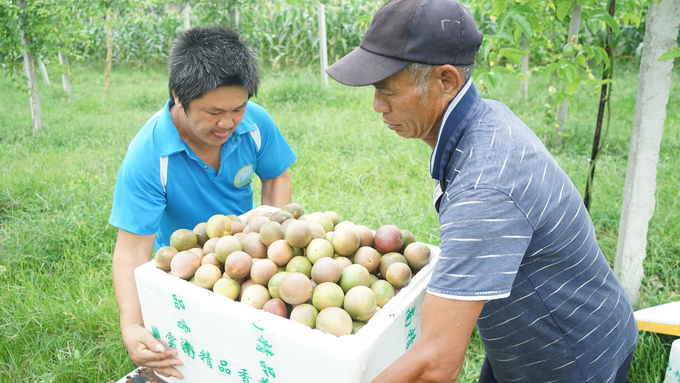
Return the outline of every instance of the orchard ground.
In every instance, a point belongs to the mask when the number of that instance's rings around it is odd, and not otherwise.
[[[0,70],[3,110],[0,116],[0,332],[0,382],[74,382],[115,381],[136,368],[124,348],[118,328],[118,313],[111,283],[111,258],[117,229],[107,225],[118,168],[128,146],[138,129],[168,99],[167,70],[163,67],[114,67],[109,98],[105,100],[102,63],[78,63],[72,67],[72,95],[64,95],[57,74],[53,74],[51,87],[39,82],[44,128],[36,137],[32,136],[31,115],[23,77],[13,80]],[[430,147],[419,141],[400,139],[386,128],[372,108],[372,87],[350,88],[333,82],[324,90],[318,84],[318,67],[264,71],[260,95],[253,100],[268,110],[299,157],[291,169],[293,200],[309,211],[333,210],[346,219],[375,229],[388,223],[413,232],[419,241],[437,245],[439,241],[438,220],[431,201],[433,182],[429,176]],[[650,223],[640,308],[680,300],[680,180],[677,171],[680,160],[680,111],[674,107],[680,97],[680,76],[675,71],[657,177],[656,212]],[[600,245],[612,265],[615,253],[637,83],[637,65],[618,65],[613,88],[611,121],[597,165],[591,209]],[[571,105],[562,148],[549,148],[583,194],[589,162],[598,101],[598,92],[582,86]],[[547,81],[537,74],[531,78],[529,100],[522,98],[517,78],[506,74],[500,86],[484,96],[506,102],[541,138],[552,135],[546,122]],[[651,383],[662,381],[673,337],[641,332],[628,382]],[[484,353],[478,335],[474,334],[459,382],[476,382]],[[259,185],[256,180],[256,198],[259,202]]]

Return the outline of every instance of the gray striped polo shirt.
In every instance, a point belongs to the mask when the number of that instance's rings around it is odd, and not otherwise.
[[[628,298],[599,247],[591,219],[575,186],[533,132],[503,103],[482,99],[472,83],[468,82],[447,109],[431,159],[431,172],[437,183],[434,201],[440,217],[441,254],[427,289],[428,293],[453,299],[487,301],[476,324],[498,382],[610,382],[620,365],[636,347],[638,330]]]

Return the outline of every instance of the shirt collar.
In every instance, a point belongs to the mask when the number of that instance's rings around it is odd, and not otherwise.
[[[185,145],[180,136],[173,122],[170,111],[170,107],[174,104],[174,100],[170,97],[162,110],[161,109],[157,124],[159,134],[156,137],[158,141],[160,156],[166,156],[186,150]]]
[[[243,134],[256,129],[256,127],[251,115],[248,111],[248,107],[255,108],[250,106],[254,103],[250,102],[252,101],[248,101],[246,107],[246,112],[243,118],[235,130],[233,134]]]
[[[441,165],[447,144],[454,135],[459,137],[462,132],[457,128],[467,115],[479,95],[470,78],[464,85],[448,106],[441,123],[436,144],[432,153],[430,161],[430,165],[431,177],[435,179],[442,179],[442,170]]]

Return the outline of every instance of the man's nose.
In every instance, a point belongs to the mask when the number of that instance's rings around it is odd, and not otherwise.
[[[224,118],[220,118],[217,123],[217,126],[224,129],[229,129],[233,127],[234,125],[234,121],[232,118],[226,117]]]
[[[375,97],[374,95],[373,107],[375,112],[380,113],[388,113],[389,111],[389,104],[386,102],[382,100],[376,95]]]

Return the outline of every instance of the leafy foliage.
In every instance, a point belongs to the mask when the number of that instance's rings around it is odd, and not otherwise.
[[[66,1],[54,0],[34,0],[36,1],[0,2],[0,19],[4,20],[0,25],[0,61],[7,67],[16,71],[21,59],[21,55],[24,47],[21,41],[21,31],[24,35],[28,48],[36,57],[43,57],[49,65],[51,57],[55,57],[58,50],[68,55],[77,54],[76,45],[78,41],[88,43],[89,37],[83,27],[82,19],[91,9],[86,0],[70,0]]]
[[[556,105],[561,103],[563,98],[569,98],[583,81],[596,88],[602,85],[593,74],[593,70],[601,71],[607,69],[610,64],[604,46],[607,33],[606,28],[611,28],[615,36],[620,35],[622,23],[639,25],[641,4],[627,2],[621,20],[611,17],[606,9],[608,3],[594,0],[581,2],[581,28],[572,40],[567,40],[567,22],[576,3],[574,0],[538,1],[519,2],[512,0],[482,0],[472,4],[471,8],[485,36],[482,48],[482,61],[488,64],[489,68],[478,71],[476,79],[480,81],[483,88],[496,86],[500,78],[499,73],[517,73],[523,55],[529,55],[533,71],[541,73],[550,78],[556,77],[568,85],[564,90],[555,88],[550,91]],[[622,48],[638,47],[639,43],[633,42]],[[526,37],[530,42],[525,49],[521,44]],[[630,38],[639,39],[640,35],[632,34]]]
[[[318,18],[316,1],[253,1],[240,3],[240,21],[238,27],[265,64],[275,67],[293,65],[312,65],[318,63],[319,56]],[[326,4],[327,44],[328,55],[330,63],[337,60],[360,44],[367,23],[356,22],[357,20],[372,16],[382,4],[382,1],[370,0],[372,1],[350,0],[337,5]],[[194,19],[203,24],[231,25],[228,10],[234,9],[233,1],[220,0],[222,1],[202,1],[196,5]]]
[[[37,0],[28,3],[24,10],[14,3],[0,1],[0,18],[8,21],[0,26],[0,60],[11,69],[18,71],[23,48],[20,43],[18,29],[23,19],[26,37],[35,53],[50,60],[59,49],[73,60],[90,59],[102,60],[106,54],[106,36],[105,15],[108,8],[116,14],[113,23],[113,61],[131,63],[137,66],[165,62],[173,39],[184,30],[182,16],[172,4],[164,0],[134,2],[127,0]],[[233,25],[229,14],[238,7],[240,21],[238,27],[265,64],[273,67],[292,65],[313,65],[319,61],[318,10],[316,1],[282,1],[195,0],[184,5],[192,5],[192,25]],[[383,2],[379,0],[351,0],[326,5],[327,45],[329,61],[335,61],[359,45],[370,18]]]
[[[18,28],[20,20],[25,20],[26,35],[36,53],[47,58],[54,57],[57,49],[76,59],[86,58],[103,59],[105,55],[105,38],[104,15],[109,8],[119,13],[113,24],[114,60],[139,65],[164,61],[173,38],[182,31],[182,20],[176,6],[192,6],[192,25],[233,25],[230,15],[238,7],[240,18],[238,27],[265,63],[274,66],[297,65],[313,65],[318,62],[317,0],[196,0],[172,3],[168,0],[148,0],[136,2],[128,0],[35,0],[28,3],[23,11],[15,2],[0,2],[0,17],[7,21],[0,26],[0,59],[13,69],[21,61]],[[574,41],[566,41],[568,21],[575,2],[571,0],[476,0],[467,3],[485,36],[478,62],[479,72],[476,79],[484,88],[493,89],[501,78],[500,74],[517,74],[522,56],[529,54],[533,72],[562,79],[572,86],[563,91],[556,89],[553,98],[569,97],[581,82],[599,86],[592,75],[608,65],[603,47],[606,26],[611,27],[617,35],[616,55],[634,58],[639,57],[646,13],[645,0],[628,0],[617,5],[617,16],[613,18],[606,12],[606,2],[602,0],[581,1],[582,17],[580,32]],[[382,4],[383,0],[334,0],[326,5],[329,62],[334,62],[359,44],[371,17]],[[565,45],[574,48],[573,56],[564,54]],[[523,47],[524,39],[529,38],[529,46]]]
[[[138,66],[155,63],[165,63],[171,46],[176,36],[183,31],[181,16],[177,14],[159,15],[155,13],[147,13],[141,12],[121,15],[114,20],[112,25],[113,57],[115,61],[130,63]],[[86,26],[88,33],[92,38],[92,44],[80,44],[81,56],[91,58],[101,58],[106,56],[106,26],[102,23],[91,23]]]

